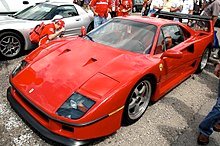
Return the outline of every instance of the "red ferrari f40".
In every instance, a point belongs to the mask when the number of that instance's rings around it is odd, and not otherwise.
[[[12,72],[10,78],[11,87],[8,88],[7,95],[8,100],[15,111],[40,134],[49,139],[65,145],[77,145],[84,144],[92,139],[102,137],[113,133],[123,125],[128,125],[133,123],[140,119],[145,112],[150,102],[155,102],[176,86],[189,77],[193,73],[200,72],[206,67],[213,41],[213,25],[210,19],[197,18],[204,20],[208,25],[201,27],[196,18],[190,21],[193,25],[193,29],[183,23],[163,19],[137,16],[129,16],[127,17],[117,17],[110,20],[87,34],[83,32],[83,36],[68,37],[53,41],[36,49],[23,60]],[[197,29],[195,28],[205,28],[206,29]]]

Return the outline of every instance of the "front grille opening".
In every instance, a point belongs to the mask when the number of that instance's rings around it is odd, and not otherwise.
[[[26,99],[14,88],[13,89],[15,92],[26,105],[34,112],[43,120],[48,123],[49,121],[49,119],[47,115],[46,115],[34,106]]]
[[[66,125],[62,125],[62,129],[66,131],[73,132],[74,130],[75,129],[71,127]]]

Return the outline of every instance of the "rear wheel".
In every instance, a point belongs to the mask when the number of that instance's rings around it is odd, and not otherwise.
[[[13,32],[4,32],[0,34],[0,55],[5,56],[3,57],[11,58],[16,56],[21,52],[22,48],[22,38],[17,34]]]
[[[206,66],[208,62],[210,56],[211,50],[208,48],[207,47],[203,53],[200,63],[195,73],[201,73]]]
[[[142,116],[146,110],[149,104],[152,93],[152,85],[149,79],[148,78],[144,78],[146,79],[143,79],[136,84],[130,94],[126,102],[126,103],[123,115],[123,125],[128,125],[132,124],[142,117]]]
[[[87,33],[94,29],[94,22],[91,22],[88,27],[87,29]]]

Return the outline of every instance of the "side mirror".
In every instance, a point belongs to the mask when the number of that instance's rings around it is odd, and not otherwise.
[[[183,57],[183,53],[179,51],[173,50],[170,49],[170,50],[165,51],[160,58],[161,58],[161,59],[165,57],[179,59]]]
[[[79,36],[85,36],[86,34],[86,30],[85,26],[81,26],[81,35]]]
[[[55,15],[52,20],[53,21],[60,19],[62,19],[64,17],[60,15]]]

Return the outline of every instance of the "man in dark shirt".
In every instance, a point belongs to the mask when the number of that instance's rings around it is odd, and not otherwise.
[[[214,105],[212,109],[209,113],[203,120],[200,124],[199,127],[199,135],[197,139],[197,143],[201,145],[205,145],[209,143],[209,137],[213,132],[213,130],[217,132],[220,132],[220,83],[219,81],[218,90],[218,95],[216,104]],[[214,26],[220,12],[220,0],[216,0],[213,2],[205,8],[201,15],[208,16],[212,16],[213,22],[213,24]],[[217,64],[214,73],[219,79],[220,76],[220,63]]]

